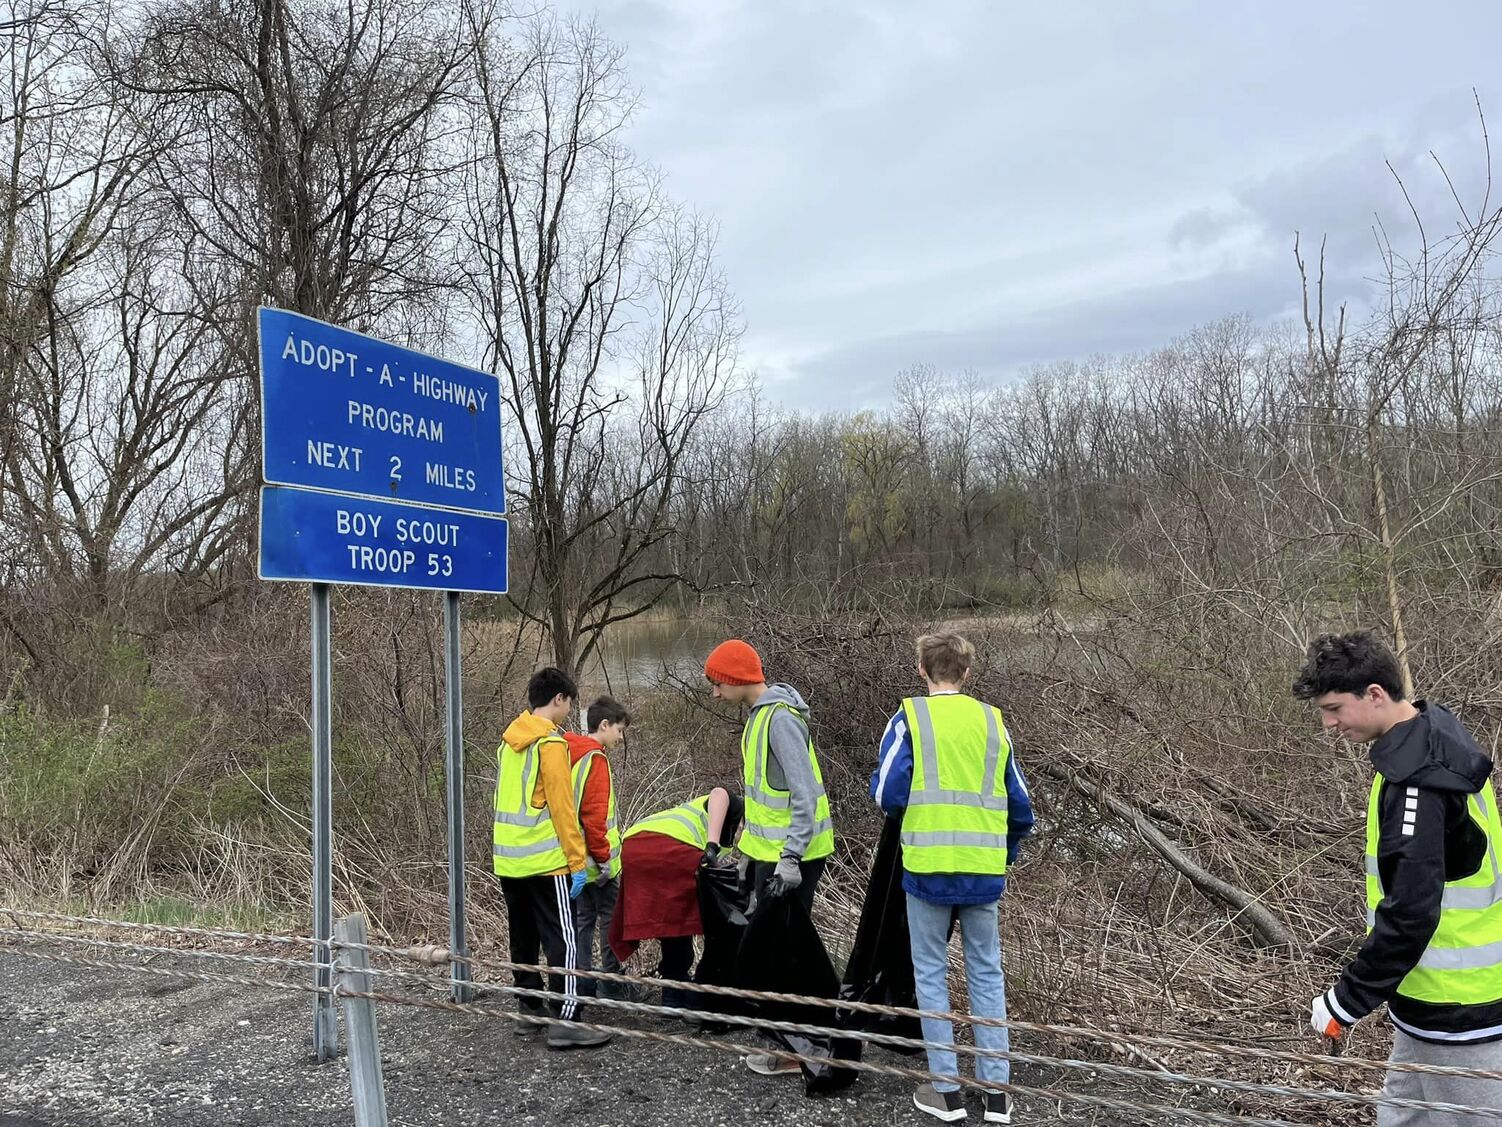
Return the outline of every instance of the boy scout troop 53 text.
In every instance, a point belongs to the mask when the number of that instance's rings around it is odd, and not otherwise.
[[[458,548],[460,543],[460,523],[419,517],[396,517],[390,531],[398,545],[413,545],[417,547],[389,547],[376,544],[346,543],[350,566],[355,569],[386,574],[407,574],[420,561],[418,547]],[[335,529],[339,536],[374,540],[382,536],[382,524],[389,519],[389,514],[370,513],[355,509],[337,509],[335,515]],[[425,560],[426,574],[430,576],[451,575],[453,570],[453,556],[447,552],[427,551]]]

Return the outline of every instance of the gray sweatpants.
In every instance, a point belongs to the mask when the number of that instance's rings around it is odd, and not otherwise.
[[[1377,1127],[1464,1127],[1468,1125],[1502,1125],[1502,1082],[1394,1071],[1388,1073],[1382,1094],[1392,1097],[1453,1104],[1470,1108],[1496,1110],[1497,1116],[1473,1116],[1402,1108],[1378,1107]],[[1502,1072],[1502,1042],[1474,1045],[1441,1045],[1418,1040],[1396,1029],[1390,1062],[1417,1063]]]

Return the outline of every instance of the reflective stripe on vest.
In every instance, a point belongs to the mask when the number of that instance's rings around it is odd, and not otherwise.
[[[708,808],[709,799],[707,795],[692,800],[679,806],[650,815],[629,828],[624,837],[628,839],[642,833],[657,833],[701,850],[706,848],[708,840],[709,817]]]
[[[906,699],[902,704],[914,750],[913,779],[902,826],[903,867],[911,873],[1006,874],[1008,815],[1006,772],[1010,747],[1000,710],[960,693]]]
[[[1472,820],[1486,835],[1488,845],[1477,873],[1444,884],[1439,923],[1416,967],[1398,984],[1398,994],[1425,1003],[1471,1005],[1502,1001],[1502,868],[1497,851],[1502,840],[1502,824],[1490,780],[1480,791],[1466,797],[1466,810]],[[1376,912],[1384,896],[1378,861],[1380,797],[1384,786],[1393,786],[1402,794],[1406,813],[1417,814],[1419,788],[1390,784],[1379,774],[1374,778],[1368,805],[1366,873],[1369,930],[1374,925]],[[1404,824],[1411,826],[1415,819],[1409,816]]]
[[[543,875],[567,868],[567,860],[547,807],[533,807],[531,803],[540,769],[539,739],[520,752],[503,743],[498,750],[498,772],[494,806],[493,841],[493,869],[497,876],[510,878]]]
[[[609,788],[606,828],[606,836],[609,849],[609,856],[603,868],[608,879],[618,875],[621,837],[617,824],[616,801],[612,775]],[[579,813],[582,833],[582,807],[584,790],[595,758],[606,761],[603,753],[597,750],[585,754],[572,768],[572,775],[575,810]],[[601,867],[593,856],[586,853],[586,871],[588,880],[593,881],[598,877]]]
[[[740,852],[756,861],[775,862],[781,858],[783,846],[792,827],[791,793],[772,789],[768,776],[771,723],[778,710],[786,710],[804,724],[803,717],[789,705],[778,702],[754,709],[743,731],[742,744],[745,826],[739,846]],[[816,808],[811,838],[801,860],[810,861],[829,856],[834,849],[834,832],[820,764],[810,735],[807,741],[807,752],[817,788]]]

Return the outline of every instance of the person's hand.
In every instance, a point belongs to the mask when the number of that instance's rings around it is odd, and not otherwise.
[[[794,857],[784,856],[778,862],[773,875],[768,881],[766,887],[766,894],[769,899],[777,897],[797,889],[802,883],[801,867],[798,859]]]
[[[613,879],[613,875],[606,867],[602,866],[598,869],[594,883],[600,886],[606,885]]]
[[[587,879],[587,874],[584,870],[580,870],[571,874],[571,882],[569,895],[571,900],[577,899],[585,886]]]
[[[701,861],[701,865],[708,867],[714,865],[717,861],[720,851],[720,846],[718,842],[712,841],[706,845]]]
[[[1332,1013],[1326,994],[1313,998],[1311,1009],[1311,1028],[1318,1034],[1327,1039],[1339,1043],[1347,1027]]]

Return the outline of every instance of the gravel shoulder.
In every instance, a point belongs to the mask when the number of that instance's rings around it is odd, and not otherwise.
[[[111,1127],[141,1124],[186,1127],[274,1124],[313,1127],[354,1121],[345,1061],[317,1065],[310,1060],[310,995],[111,972],[0,953],[0,1127]],[[934,1122],[910,1108],[911,1083],[896,1077],[862,1076],[851,1090],[834,1097],[806,1098],[793,1080],[756,1077],[729,1055],[690,1047],[622,1040],[600,1050],[547,1051],[538,1040],[518,1038],[507,1021],[407,1007],[381,1006],[378,1010],[390,1118],[394,1126],[572,1124],[578,1127],[632,1127],[650,1124],[739,1127],[752,1122],[818,1127]],[[1016,1120],[1037,1124],[1093,1122],[1092,1116],[1058,1119],[1046,1108]],[[873,1062],[906,1063],[908,1059],[869,1049]],[[645,1018],[639,1026],[666,1030],[670,1026]],[[723,1038],[754,1044],[745,1034]]]

